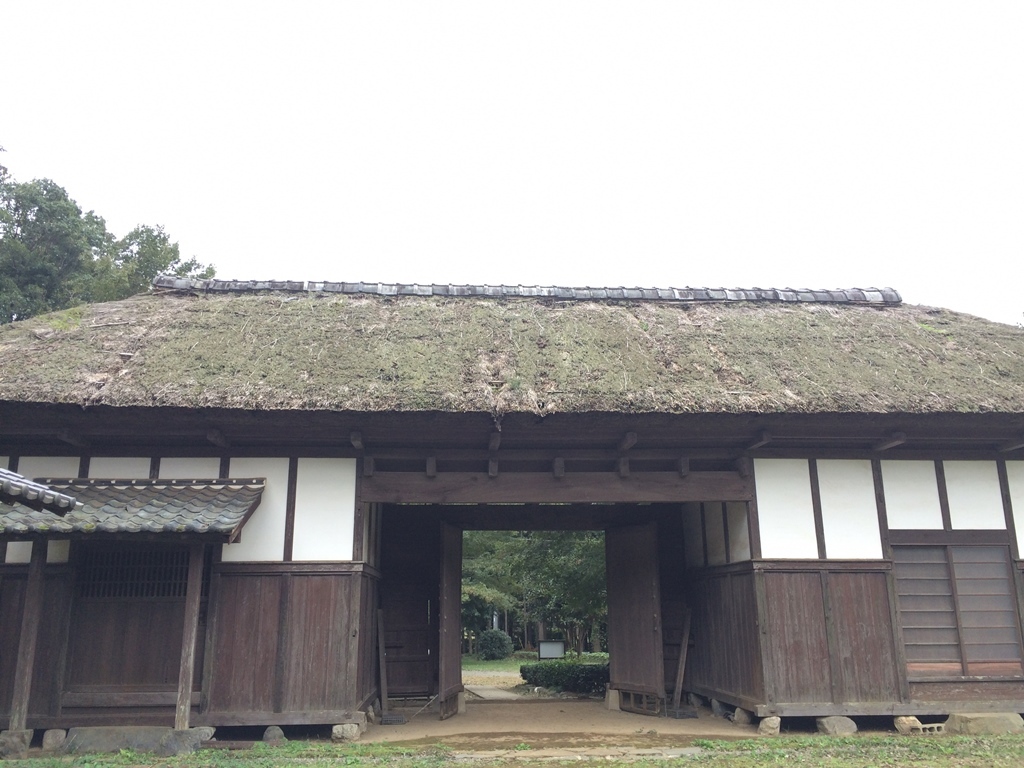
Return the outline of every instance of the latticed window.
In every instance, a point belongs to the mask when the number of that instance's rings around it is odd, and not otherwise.
[[[894,546],[893,550],[899,607],[908,672],[911,679],[959,676],[998,677],[1019,677],[1023,674],[1020,626],[1009,552],[1006,546],[933,545],[929,546]]]
[[[82,598],[107,599],[155,598],[182,598],[186,596],[189,559],[188,549],[181,547],[123,547],[102,546],[86,548],[79,558],[80,567],[76,583],[78,596]],[[204,568],[203,593],[205,597],[208,580],[208,568]]]

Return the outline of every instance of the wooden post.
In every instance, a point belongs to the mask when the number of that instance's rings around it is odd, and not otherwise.
[[[201,542],[190,545],[188,575],[182,639],[182,643],[175,722],[175,730],[185,730],[189,728],[196,640],[200,605],[204,558],[204,546]]]
[[[41,616],[47,543],[46,539],[34,539],[33,544],[24,601],[9,722],[9,731],[26,731],[27,718],[39,624]]]

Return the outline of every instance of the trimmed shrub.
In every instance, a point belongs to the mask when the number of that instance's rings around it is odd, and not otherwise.
[[[477,645],[479,657],[484,660],[496,660],[508,658],[513,653],[513,645],[511,637],[503,631],[495,629],[489,629],[480,634]]]
[[[587,694],[602,692],[609,681],[609,664],[587,664],[576,661],[558,660],[521,665],[520,674],[528,684],[548,688]]]

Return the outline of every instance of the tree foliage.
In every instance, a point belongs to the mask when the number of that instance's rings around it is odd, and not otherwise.
[[[18,182],[0,164],[0,324],[88,302],[118,300],[145,291],[156,274],[166,273],[200,278],[213,276],[214,268],[200,264],[195,258],[182,260],[178,246],[160,226],[139,225],[121,239],[108,232],[104,219],[91,211],[85,213],[60,185],[47,179]]]
[[[534,531],[512,532],[473,531],[465,533],[463,577],[463,627],[472,632],[479,632],[489,626],[493,614],[511,615],[505,630],[512,631],[510,624],[517,623],[523,632],[532,623],[541,623],[560,632],[577,652],[583,652],[585,640],[590,637],[592,647],[599,644],[598,629],[606,620],[607,611],[603,531],[545,532]]]

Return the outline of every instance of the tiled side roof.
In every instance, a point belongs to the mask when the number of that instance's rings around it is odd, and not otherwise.
[[[31,510],[19,504],[0,504],[0,535],[11,537],[45,534],[63,536],[81,534],[206,534],[233,540],[260,502],[265,485],[264,478],[250,479],[192,480],[139,480],[45,479],[48,486],[74,494],[80,505],[62,518],[47,511]]]
[[[892,288],[844,289],[839,290],[686,288],[564,287],[511,285],[400,284],[352,282],[278,281],[236,281],[212,279],[201,280],[162,275],[153,280],[153,288],[181,291],[220,293],[286,292],[360,294],[391,296],[431,296],[509,298],[551,298],[563,300],[629,300],[687,302],[803,302],[884,305],[899,305],[902,300],[899,293]]]
[[[32,481],[17,473],[4,469],[0,469],[0,503],[9,504],[17,503],[33,510],[46,510],[59,516],[63,516],[70,510],[74,509],[76,502],[75,497],[56,492],[45,485]]]

